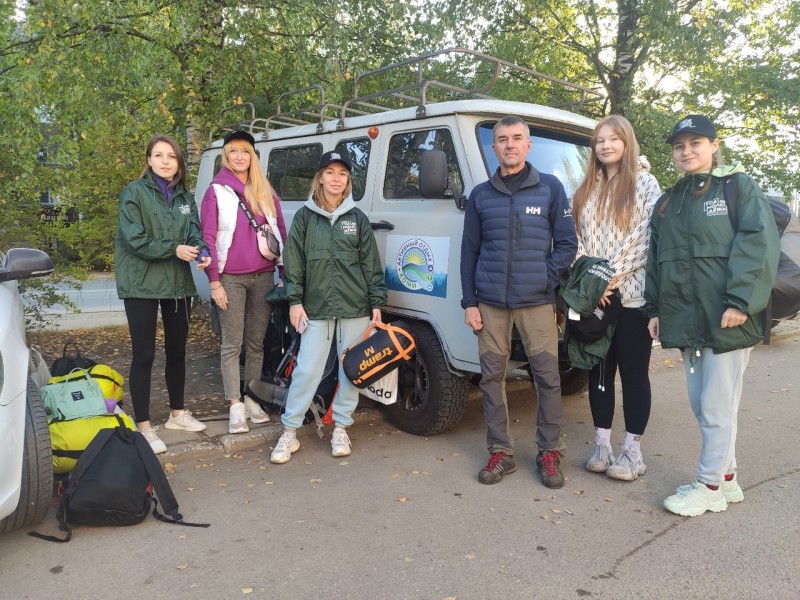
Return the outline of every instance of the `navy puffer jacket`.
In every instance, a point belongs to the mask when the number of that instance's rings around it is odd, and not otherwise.
[[[562,184],[555,176],[541,173],[529,165],[529,174],[518,190],[512,194],[502,181],[498,170],[490,180],[475,187],[470,195],[466,209],[461,254],[462,308],[476,306],[480,302],[504,308],[516,308],[554,303],[559,277],[573,262],[577,251],[577,237],[569,203]]]

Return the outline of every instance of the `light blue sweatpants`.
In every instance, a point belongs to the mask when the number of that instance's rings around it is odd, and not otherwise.
[[[306,331],[302,334],[300,347],[288,394],[285,411],[281,418],[283,426],[287,429],[297,429],[302,425],[305,414],[311,405],[316,391],[321,381],[335,331],[337,339],[337,356],[341,357],[343,350],[359,342],[370,323],[370,317],[317,320],[310,320]],[[336,426],[347,427],[353,423],[352,415],[358,404],[359,390],[346,378],[339,360],[339,387],[333,402],[333,418]]]
[[[682,352],[686,371],[689,401],[701,429],[702,443],[697,474],[698,482],[718,486],[726,475],[736,472],[735,447],[737,431],[737,415],[742,392],[743,378],[752,348],[741,349],[715,355],[711,348],[702,348],[698,351],[693,349],[687,349]]]

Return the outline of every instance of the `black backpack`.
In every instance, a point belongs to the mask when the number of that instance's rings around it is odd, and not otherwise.
[[[132,431],[124,427],[101,430],[83,452],[74,469],[69,475],[57,514],[59,529],[67,534],[65,539],[29,532],[31,536],[55,542],[69,542],[72,536],[72,530],[68,524],[97,526],[116,525],[122,526],[138,524],[146,518],[151,506],[153,516],[163,522],[196,527],[206,527],[210,525],[184,522],[176,500],[162,468],[151,447],[141,433]],[[164,515],[157,510],[158,501],[153,495],[154,491],[161,501]]]
[[[800,223],[784,202],[769,199],[769,204],[779,232],[781,251],[776,279],[766,312],[764,344],[770,344],[770,327],[773,319],[777,320],[791,317],[800,312]],[[728,214],[735,231],[737,229],[737,207],[739,195],[738,174],[734,174],[723,181],[724,198],[728,209]]]
[[[89,358],[82,357],[79,349],[76,343],[70,341],[65,344],[61,357],[55,359],[51,366],[50,371],[52,377],[58,377],[67,375],[75,369],[90,369],[96,365],[96,361]],[[67,350],[71,345],[75,351],[75,356],[67,356]]]

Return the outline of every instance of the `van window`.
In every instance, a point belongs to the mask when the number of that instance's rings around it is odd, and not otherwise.
[[[334,150],[348,157],[352,165],[352,172],[351,174],[353,187],[352,194],[354,200],[358,201],[362,199],[365,193],[367,172],[369,161],[369,155],[371,146],[369,138],[360,138],[358,139],[342,140],[337,143]]]
[[[307,198],[322,152],[322,147],[319,143],[310,145],[276,148],[270,151],[267,168],[267,177],[281,200],[303,200]]]
[[[535,168],[541,172],[555,175],[563,184],[567,197],[572,197],[575,190],[582,181],[587,168],[590,155],[589,138],[557,133],[530,126],[530,133],[532,140],[531,150],[526,158]],[[492,149],[493,137],[492,130],[495,122],[479,124],[477,133],[488,175],[490,178],[499,166],[499,162]]]
[[[449,178],[455,182],[458,189],[463,189],[463,183],[450,131],[444,128],[414,131],[394,135],[390,141],[384,186],[384,197],[388,199],[422,199],[419,187],[419,163],[421,155],[424,150],[437,149],[442,150],[447,157]],[[448,190],[443,197],[452,199],[452,193]]]

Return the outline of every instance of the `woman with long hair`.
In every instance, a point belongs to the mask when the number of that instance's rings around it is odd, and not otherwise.
[[[334,336],[338,355],[359,340],[372,321],[381,322],[381,308],[388,299],[381,261],[369,221],[356,206],[352,196],[351,163],[345,155],[337,152],[328,152],[322,155],[317,172],[311,184],[310,198],[294,217],[286,245],[285,280],[290,308],[290,321],[302,338],[282,420],[284,430],[271,455],[271,463],[287,463],[301,446],[296,434],[311,403],[322,376]],[[352,415],[357,405],[359,391],[346,376],[339,362],[339,387],[332,404],[335,426],[332,437],[332,456],[341,457],[351,455],[351,442],[345,428],[353,423]]]
[[[640,443],[649,419],[651,404],[651,390],[648,372],[652,343],[647,329],[648,319],[640,309],[644,305],[645,269],[649,237],[649,224],[654,205],[660,194],[658,183],[649,172],[649,164],[639,154],[639,147],[631,124],[623,116],[611,115],[599,121],[592,135],[589,164],[586,177],[575,193],[573,200],[573,214],[578,236],[578,256],[588,256],[606,259],[616,272],[605,294],[618,290],[623,307],[606,357],[589,372],[589,399],[595,430],[593,450],[586,467],[589,471],[603,473],[615,479],[633,481],[645,472]],[[611,443],[612,423],[615,406],[615,379],[618,369],[622,385],[623,409],[626,433],[622,452],[615,458]],[[601,306],[609,302],[606,295],[601,301]]]
[[[152,137],[147,145],[145,165],[139,179],[130,183],[120,194],[115,256],[115,274],[118,296],[123,299],[132,345],[132,359],[129,377],[131,399],[137,426],[156,453],[166,452],[166,446],[157,434],[157,427],[151,427],[149,411],[152,364],[154,360],[158,312],[161,308],[166,360],[165,377],[171,410],[165,428],[202,432],[207,426],[194,418],[184,406],[186,340],[188,336],[191,298],[197,295],[189,264],[197,260],[197,269],[205,269],[210,263],[208,248],[202,239],[195,200],[186,187],[186,166],[180,146],[172,137],[158,135]]]
[[[225,135],[222,152],[222,166],[204,195],[201,210],[202,237],[211,250],[211,263],[206,271],[210,284],[211,296],[219,311],[222,334],[221,353],[221,369],[225,396],[229,403],[229,433],[248,432],[247,417],[255,424],[269,422],[269,417],[256,401],[245,394],[243,403],[240,381],[240,357],[243,339],[246,346],[244,376],[245,384],[252,379],[260,379],[264,354],[264,338],[271,315],[271,307],[265,296],[275,285],[275,271],[281,266],[280,251],[287,233],[279,201],[264,174],[255,151],[255,140],[249,132],[234,131]],[[268,227],[279,241],[279,251],[274,258],[264,258],[258,248],[259,228]]]

